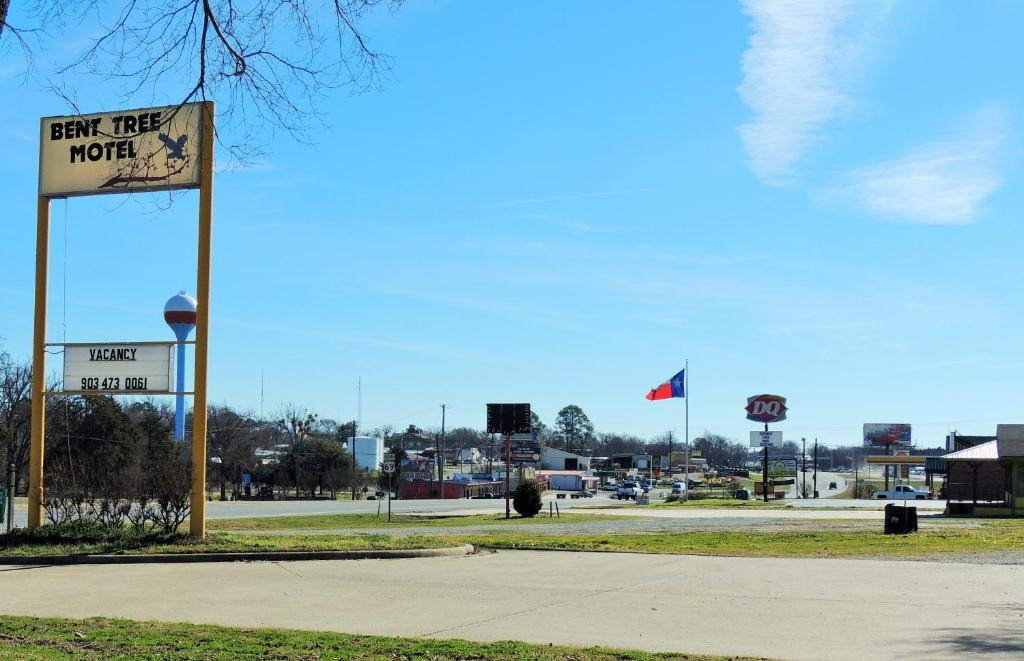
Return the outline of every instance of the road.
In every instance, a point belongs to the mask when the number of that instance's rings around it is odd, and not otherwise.
[[[207,503],[207,518],[211,520],[251,517],[351,513],[376,513],[378,501],[270,501],[226,502],[214,501]],[[414,513],[433,514],[456,513],[493,513],[504,512],[504,500],[444,500],[392,500],[392,513]],[[888,501],[820,498],[816,499],[788,499],[778,502],[794,508],[830,508],[840,510],[855,507],[881,510]],[[556,500],[560,509],[565,510],[583,506],[589,509],[597,505],[614,505],[622,504],[602,491],[593,498],[576,500],[568,498]],[[682,510],[630,508],[627,513],[648,516],[674,516]],[[14,522],[16,526],[25,527],[27,520],[25,499],[19,498],[16,502]],[[929,500],[912,502],[919,510],[942,511],[946,501]],[[704,517],[717,516],[727,517],[737,510],[715,509],[712,513],[705,510],[699,515]],[[853,514],[851,518],[875,518]],[[748,517],[751,510],[738,510]],[[545,501],[554,500],[553,496],[546,496]],[[386,502],[379,505],[386,510]]]
[[[105,616],[256,627],[272,627],[487,641],[515,639],[541,643],[599,645],[708,654],[765,656],[790,659],[1003,659],[1024,657],[1024,566],[900,561],[731,558],[690,556],[505,551],[481,556],[416,560],[56,566],[52,567],[0,567],[3,614],[76,617]]]

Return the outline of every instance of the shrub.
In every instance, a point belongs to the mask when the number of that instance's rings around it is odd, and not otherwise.
[[[539,513],[542,507],[541,494],[541,489],[539,483],[535,480],[522,480],[516,488],[513,501],[513,506],[517,513],[524,517],[532,517]]]
[[[92,544],[108,545],[113,549],[123,549],[138,548],[151,544],[165,544],[172,543],[185,539],[186,535],[179,533],[169,533],[153,530],[139,531],[123,526],[105,524],[97,521],[79,520],[58,525],[48,524],[33,529],[17,528],[6,534],[0,534],[0,549],[16,548],[22,546],[54,546]]]

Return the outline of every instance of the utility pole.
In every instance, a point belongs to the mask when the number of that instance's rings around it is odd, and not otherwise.
[[[859,496],[859,464],[857,454],[857,449],[855,446],[853,452],[854,455],[852,459],[854,466],[855,475],[854,492],[854,497],[856,500]]]
[[[354,502],[356,498],[356,440],[358,421],[354,420],[352,422],[352,427],[351,460],[351,500]]]
[[[814,466],[813,482],[814,498],[818,498],[817,481],[817,470],[818,448],[818,440],[819,439],[815,438],[814,447],[814,451],[813,468]]]
[[[670,477],[671,476],[672,456],[672,445],[673,439],[671,429],[668,432],[668,466],[667,471]]]
[[[437,452],[440,495],[441,499],[444,499],[444,454],[443,454],[445,435],[445,423],[446,405],[441,403],[442,419],[441,431],[438,446],[438,452]]]
[[[801,497],[806,498],[806,468],[807,470],[806,461],[806,438],[801,438],[802,446],[802,452],[801,456],[802,460],[802,482]]]
[[[511,433],[505,433],[505,499],[506,519],[510,519],[510,470],[511,448]]]
[[[10,532],[13,526],[14,502],[15,493],[16,471],[15,465],[12,461],[9,466],[7,480],[7,489],[8,495],[6,507],[7,507],[7,532]]]

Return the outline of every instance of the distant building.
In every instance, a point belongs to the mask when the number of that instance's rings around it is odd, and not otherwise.
[[[412,425],[405,431],[399,434],[394,434],[389,437],[387,444],[389,448],[402,449],[409,453],[416,452],[423,452],[424,450],[436,448],[437,441],[433,437],[424,436],[422,430]]]
[[[599,483],[599,479],[591,475],[589,472],[580,470],[541,470],[536,472],[537,479],[547,480],[551,489],[576,491],[597,489]]]
[[[569,471],[574,471],[578,470],[587,471],[591,470],[591,458],[589,457],[550,447],[544,445],[541,450],[540,468],[544,470]]]
[[[989,516],[1024,516],[1024,425],[1010,425],[1002,424],[997,426],[996,439],[948,454],[943,457],[946,469],[945,495],[948,501],[947,509],[950,513]]]

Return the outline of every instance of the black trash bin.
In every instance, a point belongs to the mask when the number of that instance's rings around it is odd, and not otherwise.
[[[917,508],[898,505],[894,503],[890,503],[885,506],[884,534],[905,534],[918,531],[917,518]]]

